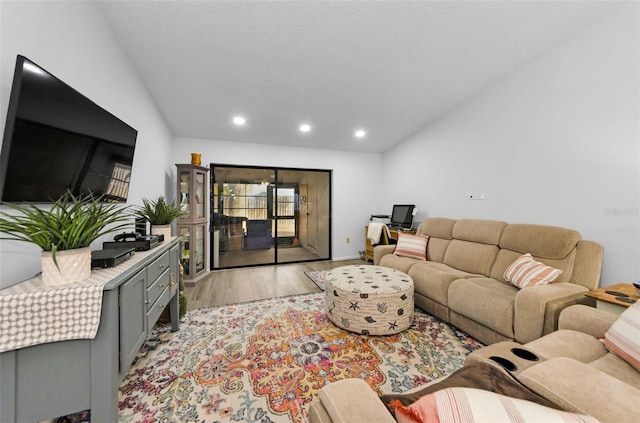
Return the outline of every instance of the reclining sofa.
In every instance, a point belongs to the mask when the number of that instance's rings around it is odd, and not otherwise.
[[[452,387],[470,387],[524,399],[565,411],[593,417],[604,423],[628,423],[640,421],[640,363],[636,358],[624,357],[613,347],[611,352],[601,339],[616,337],[610,329],[630,319],[634,321],[640,308],[637,304],[635,314],[619,316],[605,311],[582,305],[573,305],[560,312],[559,330],[523,345],[507,341],[498,343],[476,350],[467,357],[464,367],[450,375],[405,394],[379,396],[361,379],[348,379],[332,383],[322,388],[316,400],[310,405],[309,418],[310,423],[335,423],[360,421],[384,423],[395,423],[389,406],[394,399],[408,406],[426,395]],[[636,330],[628,333],[627,341],[635,339],[635,346],[639,343]],[[513,354],[519,350],[528,354]]]
[[[583,240],[577,231],[559,227],[529,224],[511,224],[501,221],[474,219],[455,219],[432,217],[425,219],[419,226],[415,235],[429,236],[426,260],[394,254],[395,245],[379,245],[374,248],[374,264],[394,268],[409,274],[413,278],[416,306],[462,330],[485,344],[491,344],[502,341],[529,342],[557,329],[558,316],[563,309],[574,304],[594,304],[584,293],[598,287],[602,267],[603,249],[597,242]],[[535,260],[562,272],[553,283],[520,288],[505,280],[505,270],[520,257],[528,252]]]

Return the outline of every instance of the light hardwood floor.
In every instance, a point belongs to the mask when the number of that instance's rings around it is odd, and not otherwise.
[[[239,303],[262,299],[317,292],[322,292],[305,274],[306,271],[328,270],[342,266],[367,264],[364,260],[323,261],[244,268],[212,271],[209,276],[203,279],[194,287],[185,286],[185,295],[187,299],[187,308],[191,309]]]

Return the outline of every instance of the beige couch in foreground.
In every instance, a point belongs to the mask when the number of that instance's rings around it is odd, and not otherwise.
[[[559,320],[559,330],[519,347],[534,353],[535,360],[520,360],[501,353],[512,348],[512,342],[499,343],[477,350],[468,357],[464,367],[453,375],[430,385],[422,393],[427,394],[452,384],[458,373],[468,369],[476,369],[479,365],[500,369],[499,373],[504,374],[504,381],[494,375],[491,382],[478,387],[486,390],[488,385],[500,390],[503,383],[514,380],[523,386],[523,392],[541,397],[563,410],[592,416],[604,423],[628,423],[640,421],[640,372],[619,357],[609,352],[599,340],[618,317],[613,314],[582,305],[574,305],[562,311]],[[368,422],[391,423],[395,421],[385,405],[362,379],[348,379],[325,386],[310,407],[310,423]],[[488,357],[496,355],[513,359],[518,369],[512,372],[507,371]],[[488,379],[484,373],[476,379],[480,384]],[[392,398],[384,396],[384,401],[389,402]]]
[[[600,340],[619,316],[611,313],[582,305],[574,305],[561,312],[559,323],[559,330],[524,345],[524,348],[535,353],[540,359],[516,375],[517,379],[531,390],[544,397],[565,410],[590,415],[603,422],[640,422],[640,372],[618,356],[610,352]],[[474,361],[474,352],[467,358],[467,362]]]
[[[603,247],[596,242],[583,240],[577,231],[559,227],[529,224],[511,224],[500,221],[476,219],[453,219],[433,217],[425,219],[417,229],[417,234],[429,236],[427,261],[392,254],[396,245],[379,245],[374,248],[374,264],[394,268],[409,274],[414,280],[416,306],[441,319],[452,324],[485,344],[509,340],[525,343],[556,330],[560,310],[574,304],[592,304],[583,294],[598,287],[603,259]],[[551,284],[520,289],[504,280],[505,269],[519,257],[529,252],[535,260],[562,271],[561,275]]]

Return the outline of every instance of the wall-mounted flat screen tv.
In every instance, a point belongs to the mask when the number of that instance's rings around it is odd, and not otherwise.
[[[137,131],[24,56],[18,56],[16,63],[0,157],[0,200],[6,202],[51,203],[70,190],[75,195],[91,194],[102,197],[107,202],[127,202]]]

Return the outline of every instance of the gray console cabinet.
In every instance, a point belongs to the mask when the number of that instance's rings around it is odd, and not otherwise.
[[[104,286],[100,324],[95,338],[48,343],[6,352],[0,354],[0,422],[38,422],[90,408],[92,422],[116,422],[118,418],[118,390],[120,382],[130,368],[135,356],[164,309],[169,305],[172,331],[179,330],[178,264],[179,252],[179,238],[173,238],[148,251],[135,253],[145,255],[139,262],[126,268],[116,277]],[[175,282],[171,288],[171,279]]]

